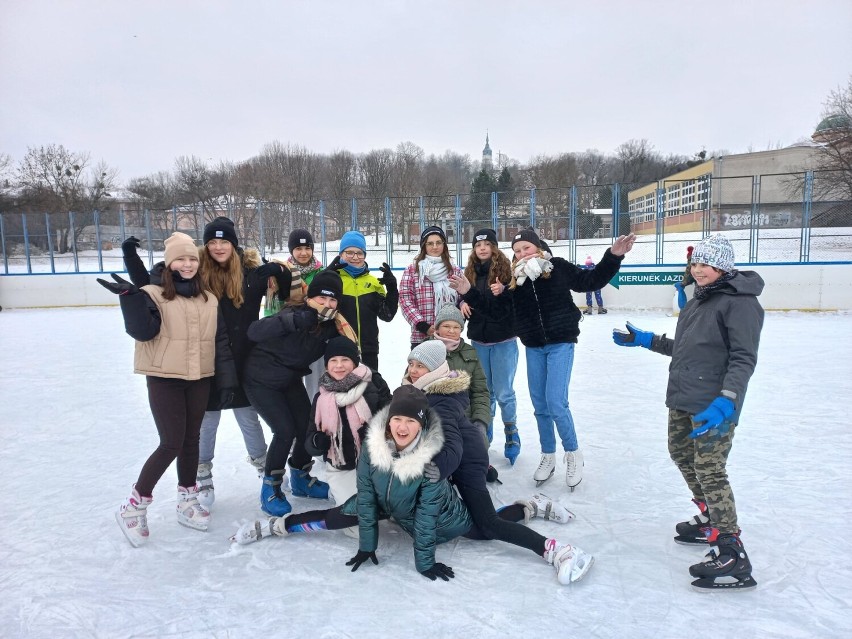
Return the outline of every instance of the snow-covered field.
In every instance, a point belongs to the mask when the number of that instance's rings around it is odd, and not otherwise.
[[[418,637],[656,637],[852,637],[852,543],[852,433],[848,421],[848,402],[852,394],[852,359],[849,355],[850,314],[771,313],[766,316],[760,355],[729,465],[746,546],[759,584],[754,591],[704,594],[691,590],[687,567],[701,559],[703,551],[672,542],[674,524],[694,514],[687,490],[667,455],[664,399],[667,359],[644,350],[619,348],[612,344],[610,330],[630,319],[643,328],[672,334],[676,320],[656,312],[616,312],[584,319],[569,396],[587,466],[584,481],[572,495],[557,476],[541,489],[576,512],[577,520],[566,526],[533,520],[532,527],[595,553],[597,562],[585,580],[568,587],[558,585],[552,569],[529,552],[497,542],[459,540],[439,547],[437,559],[455,568],[456,578],[449,583],[428,581],[414,571],[411,541],[391,524],[383,525],[376,566],[367,564],[354,574],[343,564],[358,550],[355,541],[338,532],[293,536],[243,547],[231,546],[227,539],[242,522],[257,516],[259,485],[230,412],[220,427],[214,473],[218,493],[208,534],[178,526],[174,515],[176,476],[172,467],[156,488],[150,514],[151,540],[146,548],[131,548],[112,517],[158,438],[147,405],[144,378],[132,374],[132,340],[124,334],[119,308],[83,308],[0,312],[0,396],[3,444],[0,448],[0,634],[4,637]],[[490,454],[503,482],[494,499],[505,504],[531,493],[539,452],[522,355],[516,384],[523,449],[515,469],[509,469],[496,442]],[[400,377],[408,347],[407,326],[401,316],[382,328],[381,371],[391,383]],[[308,510],[325,503],[293,498],[295,510]]]

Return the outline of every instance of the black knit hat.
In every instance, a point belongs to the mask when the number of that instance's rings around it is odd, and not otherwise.
[[[238,240],[233,221],[226,217],[218,217],[204,227],[203,240],[205,246],[211,239],[223,239],[229,241],[234,247],[238,247]]]
[[[422,247],[425,243],[428,236],[435,234],[439,236],[446,245],[447,239],[445,232],[440,227],[436,226],[429,226],[421,233],[420,238],[420,246]]]
[[[392,399],[388,409],[388,419],[395,416],[401,416],[413,418],[419,422],[422,427],[426,425],[429,405],[425,393],[412,385],[402,385],[393,392]]]
[[[485,240],[495,245],[498,244],[496,232],[495,230],[489,228],[485,228],[479,230],[474,233],[472,241],[472,246],[476,246],[477,242]]]
[[[288,240],[288,248],[291,254],[296,247],[309,247],[313,252],[314,246],[314,240],[310,232],[304,229],[295,229],[290,234]]]
[[[347,357],[353,361],[356,367],[360,364],[360,357],[357,345],[347,337],[341,335],[333,338],[327,342],[324,357],[324,363],[327,366],[330,359],[337,356]]]
[[[540,239],[533,229],[529,228],[521,231],[515,235],[512,241],[512,247],[516,243],[520,241],[525,241],[529,242],[537,247],[541,248],[541,241]]]
[[[324,295],[339,300],[342,296],[342,281],[340,275],[334,270],[325,269],[316,274],[308,287],[307,294],[308,298]]]

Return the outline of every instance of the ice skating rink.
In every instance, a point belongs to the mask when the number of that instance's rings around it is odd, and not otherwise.
[[[613,312],[584,318],[573,370],[569,399],[586,461],[584,481],[572,495],[558,474],[540,489],[575,512],[578,519],[565,526],[534,520],[531,525],[542,533],[580,546],[598,559],[584,582],[560,587],[552,568],[529,552],[497,542],[456,541],[439,547],[436,557],[456,570],[452,582],[430,582],[414,571],[411,539],[391,524],[382,524],[377,567],[367,563],[354,575],[344,564],[357,550],[357,542],[338,532],[297,535],[238,548],[227,541],[241,523],[258,516],[259,480],[248,463],[236,423],[227,411],[220,427],[213,470],[217,497],[209,533],[179,527],[175,519],[176,477],[173,467],[160,482],[149,510],[150,542],[142,549],[130,547],[112,517],[157,441],[143,378],[132,373],[133,341],[125,335],[118,307],[3,311],[0,315],[0,433],[0,626],[3,637],[326,637],[557,637],[678,638],[695,636],[801,638],[852,636],[852,543],[852,432],[849,407],[852,396],[852,313],[767,313],[759,355],[729,464],[745,544],[759,585],[752,591],[702,594],[690,589],[689,565],[702,559],[702,550],[673,543],[674,524],[694,514],[687,490],[667,453],[664,396],[668,359],[643,349],[616,348],[610,331],[628,320],[643,328],[673,335],[676,319],[659,312]],[[522,350],[516,382],[522,451],[514,470],[503,460],[500,427],[490,455],[503,483],[493,494],[502,505],[535,492],[532,475],[540,457]],[[408,348],[408,328],[400,314],[390,325],[381,324],[381,371],[393,389],[401,377]],[[296,512],[324,506],[328,503],[292,498]]]

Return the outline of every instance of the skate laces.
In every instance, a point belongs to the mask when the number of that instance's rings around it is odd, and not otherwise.
[[[552,465],[552,461],[547,454],[543,454],[539,465],[537,470],[542,470],[548,468]]]
[[[570,451],[566,451],[564,458],[567,465],[567,473],[573,475],[576,470],[576,463],[574,454]]]

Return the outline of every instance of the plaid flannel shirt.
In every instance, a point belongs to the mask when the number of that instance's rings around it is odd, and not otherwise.
[[[419,343],[427,339],[427,335],[417,330],[416,326],[419,322],[424,321],[432,325],[435,319],[436,312],[434,298],[434,291],[432,282],[425,278],[420,282],[419,272],[412,263],[405,270],[402,276],[399,288],[399,305],[406,320],[412,327],[410,342]],[[463,275],[462,270],[457,266],[453,265],[453,275]],[[461,298],[456,294],[456,304]]]

